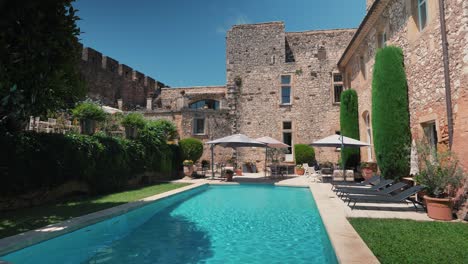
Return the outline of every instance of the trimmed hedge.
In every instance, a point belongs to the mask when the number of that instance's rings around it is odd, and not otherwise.
[[[310,165],[314,165],[316,161],[315,158],[315,153],[314,148],[306,144],[295,144],[294,147],[294,154],[296,162],[296,164],[303,165],[301,164],[306,163]]]
[[[2,182],[0,189],[1,195],[9,195],[25,193],[32,191],[42,191],[51,189],[69,181],[75,180],[87,183],[94,194],[102,194],[121,190],[127,186],[128,180],[146,171],[158,172],[170,175],[180,169],[180,165],[175,165],[181,163],[178,146],[169,146],[165,144],[148,145],[138,140],[130,140],[97,135],[93,136],[71,134],[63,135],[25,132],[13,135],[9,134],[0,136],[0,175]]]
[[[191,160],[195,163],[202,156],[203,152],[203,143],[199,139],[193,138],[186,138],[179,141],[179,145],[181,150],[182,158],[184,160]]]
[[[411,138],[409,122],[408,91],[404,63],[403,51],[399,47],[389,46],[378,51],[376,55],[373,77],[372,90],[372,123],[373,129],[374,145],[377,161],[383,176],[389,179],[399,179],[408,175],[410,170],[410,150]]]
[[[341,132],[344,136],[359,140],[360,138],[359,131],[359,127],[358,100],[358,96],[355,90],[350,89],[342,92],[340,102],[340,120]],[[342,152],[341,160],[346,167],[355,167],[359,165],[360,161],[360,148],[347,148],[345,147]]]

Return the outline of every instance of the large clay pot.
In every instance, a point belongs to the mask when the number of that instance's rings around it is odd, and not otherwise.
[[[448,221],[452,220],[452,202],[451,198],[436,198],[430,197],[426,195],[424,198],[426,204],[427,212],[428,216],[433,219],[440,220]]]
[[[96,127],[96,123],[98,123],[94,120],[89,119],[85,119],[80,121],[81,131],[82,134],[91,135],[92,135],[95,133]]]
[[[367,180],[371,178],[372,178],[373,174],[373,169],[369,167],[363,167],[365,168],[361,168],[361,174],[364,179]]]
[[[194,169],[193,165],[184,165],[183,172],[184,170],[184,175],[188,177],[191,177],[194,171]]]
[[[242,169],[236,169],[235,172],[236,175],[238,176],[242,176]]]

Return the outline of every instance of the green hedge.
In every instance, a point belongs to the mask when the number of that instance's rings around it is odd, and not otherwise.
[[[294,153],[296,164],[298,164],[302,165],[303,163],[307,163],[311,166],[315,164],[315,153],[314,148],[306,144],[295,144],[294,147]]]
[[[96,194],[107,193],[123,189],[131,178],[146,171],[158,172],[170,176],[176,175],[181,163],[178,146],[169,146],[165,144],[146,144],[147,142],[102,136],[92,136],[73,134],[49,134],[25,132],[13,135],[9,134],[0,136],[0,175],[1,179],[0,192],[4,195],[8,195],[40,190],[47,190],[69,181],[74,180],[88,183],[92,192]]]
[[[396,179],[409,175],[410,163],[410,150],[411,138],[409,122],[408,93],[406,76],[404,66],[404,59],[402,50],[397,47],[389,46],[378,51],[376,55],[373,77],[372,90],[372,121],[375,152],[378,164],[382,173],[385,178]]]
[[[340,102],[340,120],[341,132],[344,136],[359,140],[360,139],[359,130],[359,124],[358,117],[359,119],[358,108],[358,96],[355,90],[350,89],[342,92]],[[345,161],[345,167],[352,167],[354,168],[359,165],[360,161],[360,148],[347,148],[345,147],[342,152],[341,162]]]

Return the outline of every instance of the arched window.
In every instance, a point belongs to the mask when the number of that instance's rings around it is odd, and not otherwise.
[[[365,111],[363,114],[364,121],[365,123],[366,131],[367,143],[372,144],[372,134],[370,122],[370,115],[368,111]],[[367,146],[367,153],[368,161],[373,161],[372,153],[372,149],[370,145],[368,148]]]
[[[190,104],[189,107],[191,109],[209,109],[218,110],[219,108],[219,101],[210,99],[205,99],[207,100],[200,100]]]

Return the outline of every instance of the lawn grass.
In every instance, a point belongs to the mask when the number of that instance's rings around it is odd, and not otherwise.
[[[468,224],[464,223],[440,222],[425,222],[408,220],[386,219],[351,218],[349,220],[353,226],[369,247],[377,257],[381,263],[448,263],[452,264],[461,263],[468,263]]]
[[[133,201],[168,191],[188,185],[184,183],[164,183],[102,196],[92,197],[85,197],[69,199],[65,201],[29,208],[0,213],[0,238],[10,236],[30,230],[36,229],[47,225],[57,223],[75,217],[80,216]]]

